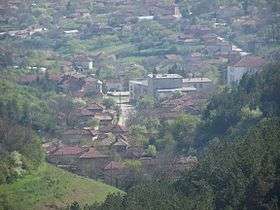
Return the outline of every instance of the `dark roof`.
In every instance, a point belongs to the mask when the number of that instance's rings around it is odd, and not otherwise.
[[[118,139],[114,144],[113,142],[113,146],[130,146],[129,143],[128,144],[125,140],[121,139]]]
[[[123,126],[110,124],[111,125],[104,126],[99,129],[100,132],[107,133],[105,132],[109,133],[107,132],[116,133],[123,133],[127,132],[127,129],[124,127]]]
[[[97,113],[95,116],[95,118],[101,121],[112,121],[113,119],[113,117],[107,113]]]
[[[104,107],[101,105],[95,102],[94,102],[90,103],[90,104],[86,106],[86,109],[91,110],[104,110]]]
[[[71,146],[65,145],[61,147],[53,153],[51,154],[56,156],[69,155],[79,155],[83,153],[84,151],[81,147],[77,146]]]
[[[96,146],[111,146],[115,141],[115,139],[114,138],[110,138],[109,135],[99,135],[97,139],[94,141]]]
[[[108,156],[101,153],[94,148],[92,146],[89,150],[80,156],[81,159],[89,159],[100,158],[104,158],[108,157]]]
[[[266,62],[263,58],[255,56],[247,55],[249,56],[245,56],[239,61],[235,64],[232,66],[237,67],[241,67],[254,68],[258,68],[264,66]]]

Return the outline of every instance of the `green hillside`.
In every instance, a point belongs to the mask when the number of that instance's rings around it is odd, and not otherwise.
[[[57,168],[48,164],[42,164],[37,171],[23,178],[18,180],[12,184],[0,186],[0,209],[18,210],[42,209],[56,209],[56,207],[62,207],[77,201],[82,204],[97,202],[104,200],[107,194],[114,192],[118,192],[119,190],[108,185],[72,174],[66,171]]]

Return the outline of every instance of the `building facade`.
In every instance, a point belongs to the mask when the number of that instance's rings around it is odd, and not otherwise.
[[[228,85],[232,85],[238,83],[242,79],[243,75],[248,74],[253,74],[261,70],[262,68],[265,64],[266,63],[264,59],[260,57],[248,55],[241,58],[241,60],[234,64],[230,66],[228,66],[227,71],[227,83]]]

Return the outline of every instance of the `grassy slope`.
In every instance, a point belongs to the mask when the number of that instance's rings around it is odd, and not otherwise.
[[[114,192],[118,192],[119,190],[110,186],[106,185],[102,183],[78,176],[57,168],[48,164],[43,164],[38,171],[23,178],[9,185],[4,185],[0,186],[0,210],[1,208],[1,199],[8,203],[9,209],[19,209],[23,210],[36,209],[52,209],[51,206],[55,207],[56,206],[61,207],[66,206],[74,201],[77,201],[82,204],[91,204],[95,202],[103,201],[108,193]]]

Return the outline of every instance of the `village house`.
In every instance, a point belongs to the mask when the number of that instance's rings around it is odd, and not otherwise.
[[[144,151],[143,147],[139,146],[132,146],[128,148],[127,149],[125,153],[125,158],[130,159],[135,159],[133,160],[141,158],[144,152]]]
[[[189,78],[183,79],[183,86],[186,87],[193,87],[195,88],[197,92],[201,92],[210,93],[214,90],[214,85],[212,81],[208,78],[200,77],[192,77],[194,78]]]
[[[53,74],[49,76],[50,80],[54,81],[62,91],[66,92],[70,91],[73,94],[83,96],[86,94],[91,96],[94,95],[102,95],[102,83],[101,81],[96,79],[94,75],[90,75],[88,76],[81,74],[82,73],[71,71],[73,72],[68,72],[61,75],[59,74]]]
[[[202,37],[204,35],[209,34],[213,31],[207,26],[201,25],[185,25],[187,26],[182,26],[185,33],[186,34],[190,34],[194,36],[195,37]]]
[[[62,90],[66,92],[70,91],[71,92],[75,92],[80,91],[85,83],[85,80],[86,76],[75,72],[69,72],[71,73],[66,73],[61,77],[63,78],[59,81],[58,85]]]
[[[56,150],[54,150],[48,154],[47,159],[50,163],[53,163],[57,165],[76,165],[79,157],[85,150],[79,146],[75,145],[75,146],[64,145],[60,145]]]
[[[99,125],[102,127],[110,126],[112,123],[114,119],[115,115],[112,113],[108,111],[104,112],[100,113],[100,112],[95,114],[95,120],[96,118],[99,122]]]
[[[97,113],[102,113],[105,109],[106,108],[102,105],[96,102],[92,102],[86,106],[86,109],[96,114]]]
[[[113,133],[115,135],[124,135],[128,133],[127,127],[126,129],[124,126],[123,126],[116,124],[111,124],[104,126],[100,126],[99,131],[99,133],[103,134],[105,133],[109,134],[107,133]]]
[[[201,109],[200,104],[205,103],[207,99],[207,94],[205,94],[201,92],[197,93],[191,94],[185,94],[178,98],[171,98],[167,99],[161,103],[161,107],[162,107],[165,115],[172,113],[175,115],[173,116],[177,116],[183,113],[189,113],[195,115],[199,114],[201,113]]]
[[[208,55],[215,55],[219,53],[230,53],[232,50],[232,45],[229,43],[223,40],[218,39],[217,37],[215,38],[208,37],[207,40],[204,36],[205,42],[204,40],[205,50]]]
[[[110,157],[106,154],[104,154],[93,147],[90,147],[89,150],[82,154],[79,158],[79,167],[82,174],[82,175],[91,177],[92,178],[98,178],[102,177],[103,173],[103,168],[109,163]]]
[[[73,68],[77,71],[84,72],[91,71],[93,68],[93,64],[94,58],[89,56],[85,54],[79,54],[75,55],[72,59],[72,64]]]
[[[115,136],[116,140],[112,145],[112,147],[111,145],[112,150],[116,152],[122,156],[125,156],[125,153],[130,146],[130,143],[129,145],[127,137],[121,134],[118,134]]]
[[[111,133],[104,133],[102,134],[98,134],[98,136],[93,142],[94,147],[101,151],[107,151],[105,152],[111,151],[112,144],[116,142],[115,136]]]
[[[73,114],[75,118],[75,120],[80,127],[87,125],[87,123],[93,120],[95,115],[95,113],[90,111],[91,110],[88,110],[84,108],[80,108],[76,110],[75,110],[74,114]]]
[[[66,130],[61,133],[61,138],[63,142],[70,144],[78,144],[82,142],[91,142],[93,137],[91,132],[89,130],[85,129],[80,129],[76,128],[74,129],[70,129]]]
[[[102,81],[96,79],[92,77],[88,77],[85,79],[85,83],[81,91],[82,92],[84,92],[84,94],[89,96],[96,95],[101,95],[103,94],[102,89],[103,84]]]
[[[266,62],[263,58],[255,56],[249,55],[242,57],[241,60],[236,63],[232,65],[228,66],[227,71],[227,84],[230,85],[237,83],[241,80],[244,74],[253,74],[261,70],[263,66],[264,66]]]
[[[106,88],[108,92],[121,91],[125,90],[124,89],[124,83],[120,80],[115,80],[111,79],[113,80],[106,80],[105,83]]]

